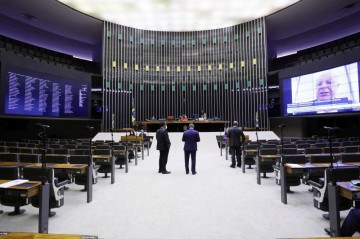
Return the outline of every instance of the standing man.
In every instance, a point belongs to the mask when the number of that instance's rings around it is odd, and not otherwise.
[[[185,142],[184,146],[185,160],[185,164],[186,174],[189,174],[189,157],[191,154],[191,170],[193,175],[197,174],[196,169],[196,158],[197,144],[200,140],[199,133],[198,131],[194,130],[194,124],[190,123],[188,131],[187,129],[183,134],[182,141]]]
[[[238,126],[238,122],[236,121],[233,122],[233,127],[229,129],[228,134],[230,149],[232,153],[231,157],[232,161],[232,163],[230,166],[230,167],[235,168],[235,156],[236,154],[237,162],[237,167],[241,167],[241,146],[244,142],[245,140],[245,136],[243,132]]]
[[[169,151],[171,144],[167,130],[166,131],[167,127],[166,122],[162,122],[161,124],[161,128],[157,130],[156,134],[157,144],[157,150],[161,151],[160,152],[159,161],[159,169],[158,173],[166,174],[170,174],[171,172],[166,170],[166,166],[168,158]]]

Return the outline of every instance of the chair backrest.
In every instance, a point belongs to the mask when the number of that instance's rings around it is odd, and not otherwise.
[[[283,151],[280,147],[279,151],[280,155],[282,152],[282,154],[286,155],[290,155],[297,154],[298,153],[297,148],[284,148]]]
[[[89,149],[89,145],[85,145],[83,144],[81,145],[77,145],[77,148],[75,149],[80,149],[85,150]]]
[[[93,153],[95,155],[109,155],[111,154],[111,150],[109,149],[95,149]]]
[[[283,157],[284,163],[300,164],[304,164],[307,163],[307,159],[306,159],[305,155],[286,155]]]
[[[112,148],[115,150],[125,150],[125,146],[123,145],[117,145]]]
[[[327,147],[328,143],[326,142],[317,142],[316,144],[315,142],[315,147],[321,148],[326,147]]]
[[[343,141],[342,144],[342,146],[351,146],[352,145],[352,141]]]
[[[319,147],[314,147],[310,148],[305,148],[304,151],[305,154],[320,154],[322,153],[322,149]]]
[[[18,142],[6,142],[6,146],[15,147],[19,147],[18,144]]]
[[[340,152],[340,148],[338,147],[332,147],[332,153],[339,153]],[[323,149],[323,153],[330,153],[330,147],[324,147]]]
[[[95,149],[109,149],[112,147],[109,145],[97,145]]]
[[[40,161],[40,155],[36,154],[19,154],[19,160],[20,162],[35,163],[39,163]]]
[[[67,164],[68,162],[68,157],[65,155],[46,155],[46,162],[48,163],[52,163]]]
[[[15,166],[0,166],[0,179],[5,179],[10,180],[19,179],[20,177],[20,172],[19,167]]]
[[[297,146],[294,144],[283,144],[283,148],[293,148]]]
[[[299,143],[298,145],[297,143],[297,148],[305,148],[303,149],[307,148],[310,148],[310,144],[308,143]]]
[[[75,155],[90,155],[89,149],[76,149],[75,151]]]
[[[249,144],[244,146],[246,150],[247,149],[257,149],[258,145],[257,147],[257,144]]]
[[[30,154],[34,153],[33,150],[33,148],[21,148],[20,151],[21,153],[25,153]]]
[[[21,153],[21,148],[10,146],[7,147],[7,148],[10,153]]]
[[[346,181],[350,181],[354,179],[359,179],[359,167],[343,167],[339,168],[333,168],[332,171],[333,179],[337,182]],[[328,183],[331,178],[330,179],[331,171],[329,168],[325,170],[325,173]]]
[[[54,148],[53,151],[54,154],[59,154],[68,155],[69,153],[69,149],[65,148]]]
[[[263,149],[267,148],[271,148],[269,149],[276,148],[276,144],[263,144],[262,143],[261,148],[265,148]]]
[[[331,162],[331,158],[330,155],[312,155],[310,158],[310,163],[329,163]]]
[[[348,153],[350,154],[343,154],[341,155],[341,159],[342,163],[353,162],[360,162],[360,154],[354,154]]]
[[[87,164],[87,166],[90,160],[90,164],[91,162],[92,164],[91,159],[89,155],[72,155],[70,156],[69,157],[69,163],[72,164]]]
[[[0,152],[8,152],[8,150],[6,146],[0,146]]]
[[[344,152],[347,153],[355,153],[359,152],[359,146],[345,146],[344,148]]]
[[[261,154],[259,155],[277,155],[277,149],[275,148],[276,149],[272,148],[261,148],[259,153]]]
[[[3,162],[19,162],[19,157],[17,153],[9,153],[7,154],[0,154],[0,161]]]

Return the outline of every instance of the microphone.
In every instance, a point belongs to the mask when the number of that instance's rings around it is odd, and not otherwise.
[[[285,124],[281,124],[277,127],[281,128],[285,128],[287,126]]]
[[[35,125],[40,128],[50,128],[50,126],[49,125],[45,125],[40,123],[36,123]]]
[[[109,132],[113,133],[113,128],[111,128],[110,127]]]
[[[87,129],[91,130],[95,127],[90,126],[86,126]]]
[[[339,127],[332,127],[324,126],[324,129],[332,131],[337,130],[339,130]]]

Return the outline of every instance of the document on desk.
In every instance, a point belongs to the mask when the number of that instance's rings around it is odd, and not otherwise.
[[[14,180],[1,184],[0,183],[0,188],[7,188],[9,187],[19,185],[27,182],[30,180],[22,179],[16,179],[18,180]]]

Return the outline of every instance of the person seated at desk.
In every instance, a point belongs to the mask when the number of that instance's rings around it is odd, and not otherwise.
[[[144,137],[143,138],[144,140],[146,136],[146,132],[145,134],[144,129],[141,129],[141,131],[139,135],[140,136]]]
[[[129,132],[129,136],[135,136],[135,132],[136,131],[132,130]]]
[[[207,120],[207,116],[204,110],[202,110],[200,116],[199,121],[202,121]]]
[[[340,229],[340,235],[343,237],[351,237],[356,233],[354,232],[359,232],[360,234],[360,208],[355,208],[351,209],[344,221]],[[330,228],[325,228],[325,232],[329,235],[330,235]]]
[[[188,121],[188,119],[186,115],[184,114],[180,117],[180,121]]]

